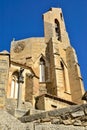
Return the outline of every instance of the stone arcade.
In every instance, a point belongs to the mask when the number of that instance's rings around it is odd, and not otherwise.
[[[26,113],[29,109],[46,110],[50,110],[67,107],[67,106],[85,103],[81,100],[83,93],[84,95],[84,89],[82,77],[80,72],[80,68],[74,48],[70,45],[70,42],[67,34],[63,17],[62,10],[59,8],[51,8],[49,11],[44,14],[43,13],[44,29],[44,37],[33,38],[29,38],[21,40],[15,41],[17,40],[13,40],[11,43],[11,49],[9,54],[7,51],[0,52],[0,107],[3,108],[7,109],[11,114],[14,114],[16,110],[25,111]],[[22,74],[21,81],[19,84],[19,77],[20,69],[23,69]]]

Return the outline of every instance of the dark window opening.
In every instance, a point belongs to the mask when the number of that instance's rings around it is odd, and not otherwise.
[[[58,107],[55,105],[51,105],[51,107],[56,108]]]
[[[62,78],[64,87],[65,90],[63,91],[66,91],[66,82],[65,78],[66,80],[65,76],[65,72],[64,65],[60,60],[61,70],[62,68],[62,72],[63,80]]]
[[[63,20],[63,16],[61,12],[60,14],[61,20]]]
[[[40,82],[45,82],[45,61],[42,56],[40,59]]]
[[[45,62],[43,58],[41,56],[40,61],[41,66],[42,65],[45,65]]]
[[[60,27],[59,23],[57,19],[55,19],[55,30],[56,36],[59,41],[61,41],[61,38]]]
[[[60,62],[62,70],[64,70],[64,66],[62,62]]]

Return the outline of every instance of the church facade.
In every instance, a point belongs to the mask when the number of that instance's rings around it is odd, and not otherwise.
[[[74,49],[70,44],[69,38],[66,30],[63,16],[62,11],[60,8],[51,8],[49,11],[44,14],[43,13],[44,29],[44,37],[32,38],[23,39],[18,41],[14,40],[11,43],[11,49],[9,54],[7,51],[0,52],[0,107],[7,107],[7,104],[14,104],[15,108],[22,109],[23,105],[28,108],[28,103],[30,103],[31,104],[33,108],[40,110],[50,110],[58,108],[61,108],[76,104],[80,104],[84,103],[81,99],[85,91],[84,90],[83,82],[82,77],[80,71],[80,67],[78,63],[77,57]]]

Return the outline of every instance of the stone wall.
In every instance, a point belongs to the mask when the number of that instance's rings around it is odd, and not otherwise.
[[[6,51],[2,51],[4,52],[0,52],[0,107],[4,107],[5,105],[6,94],[8,81],[8,77],[9,65],[9,53]]]
[[[69,129],[70,130],[87,130],[87,104],[83,105],[77,105],[66,108],[61,109],[52,111],[45,112],[41,113],[28,116],[25,116],[20,119],[23,123],[27,123],[32,122],[34,126],[34,129],[32,130],[48,130],[46,129],[51,130],[58,130],[56,129],[60,130],[64,129],[65,130]]]
[[[11,115],[7,112],[3,110],[0,110],[0,130],[16,130],[14,129],[21,130],[39,130],[37,129],[42,130],[64,130],[62,129],[67,130],[87,130],[87,104],[83,105],[77,105],[66,108],[44,112],[40,112],[36,114],[23,116],[23,117],[19,119],[19,120]]]
[[[17,119],[5,111],[4,110],[0,110],[0,130],[33,130],[33,123],[29,123],[25,124],[22,123]]]
[[[55,96],[48,94],[42,94],[44,95],[39,95],[41,96],[36,97],[36,104],[35,104],[37,109],[40,110],[45,110],[46,111],[58,109],[68,107],[72,105],[77,105],[75,103],[65,100],[61,98],[59,98],[56,96]]]
[[[29,62],[34,61],[31,63],[32,65],[35,61],[36,63],[36,61],[41,53],[43,53],[44,55],[45,51],[44,53],[46,46],[44,43],[45,43],[45,39],[43,38],[27,38],[29,39],[25,39],[17,41],[12,41],[11,46],[11,61],[14,61],[24,64],[27,62]],[[31,64],[26,64],[29,65],[30,68],[30,65]],[[32,58],[30,59],[27,58]]]
[[[5,110],[12,115],[15,116],[15,115],[17,108],[17,100],[16,99],[12,99],[8,98],[7,100],[6,98],[6,103]],[[21,102],[21,111],[20,109],[21,113],[23,112],[22,116],[25,112],[26,114],[26,111],[30,111],[28,110],[33,109],[33,107],[31,103],[29,102]]]

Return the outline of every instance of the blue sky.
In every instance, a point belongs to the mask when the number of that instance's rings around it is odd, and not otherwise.
[[[50,7],[58,7],[62,8],[64,18],[66,26],[66,29],[68,33],[70,38],[71,44],[75,49],[77,54],[79,63],[81,68],[81,71],[85,87],[86,91],[87,89],[87,57],[86,59],[87,53],[87,0],[0,0],[0,51],[5,50],[10,50],[10,44],[13,38],[14,38],[17,40],[32,37],[40,37],[44,36],[42,14],[50,9]]]

